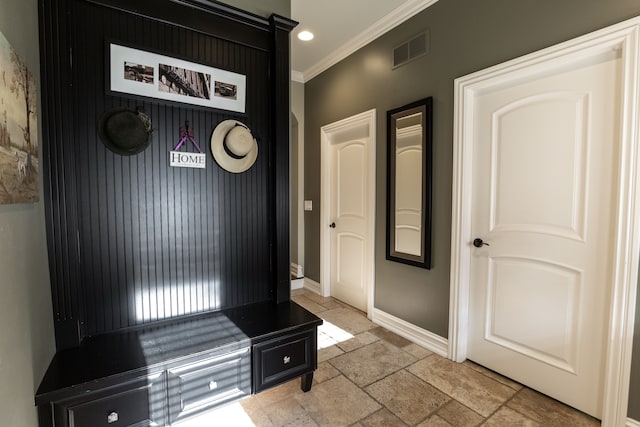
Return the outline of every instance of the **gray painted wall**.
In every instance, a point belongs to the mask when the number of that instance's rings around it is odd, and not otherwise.
[[[453,82],[456,78],[569,39],[640,14],[640,3],[634,0],[564,0],[560,2],[525,0],[515,2],[510,0],[442,0],[420,14],[376,40],[305,84],[305,199],[313,199],[314,211],[305,213],[305,260],[306,276],[318,282],[320,277],[319,233],[320,189],[320,127],[373,108],[377,108],[376,255],[376,272],[375,307],[443,337],[448,337],[448,321],[451,215],[453,115]],[[434,145],[432,270],[426,270],[387,261],[385,257],[386,149],[386,111],[427,96],[434,96]],[[431,37],[431,54],[391,71],[390,50],[428,27]],[[636,355],[633,365],[631,415],[640,420],[640,356]],[[640,348],[640,340],[636,334],[636,348]]]
[[[48,264],[46,252],[46,238],[44,218],[44,205],[42,201],[35,204],[0,205],[0,403],[1,425],[16,427],[33,427],[38,425],[34,403],[35,391],[55,351]],[[0,4],[0,30],[27,64],[39,84],[39,60],[38,45],[37,0],[3,0]],[[40,189],[42,199],[42,181]]]

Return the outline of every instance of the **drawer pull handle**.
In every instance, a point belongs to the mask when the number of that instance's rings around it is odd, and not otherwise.
[[[217,382],[212,380],[212,382],[211,380],[208,386],[210,391],[211,390],[215,390],[218,386]]]
[[[285,365],[290,363],[291,359],[289,356],[284,356],[283,361],[283,362]]]
[[[119,419],[118,413],[114,411],[107,415],[107,422],[110,424],[118,421]]]

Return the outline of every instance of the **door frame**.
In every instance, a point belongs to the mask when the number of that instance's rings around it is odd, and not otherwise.
[[[454,129],[450,294],[449,341],[448,358],[461,363],[467,357],[471,243],[471,227],[474,101],[477,95],[515,80],[545,70],[560,70],[576,62],[614,51],[620,52],[622,68],[622,92],[620,145],[618,179],[619,193],[615,216],[616,220],[611,297],[606,354],[605,358],[602,421],[603,426],[622,426],[626,424],[640,249],[640,153],[639,132],[640,94],[639,90],[640,72],[640,16],[557,45],[457,79],[454,85]]]
[[[365,214],[370,220],[368,225],[369,243],[365,249],[369,262],[366,281],[367,297],[367,317],[371,318],[373,311],[373,307],[375,284],[375,226],[376,220],[375,213],[376,191],[375,179],[376,175],[376,110],[372,109],[367,111],[321,127],[321,189],[320,232],[320,286],[322,296],[326,297],[330,296],[331,246],[331,235],[329,225],[330,221],[331,195],[331,175],[332,167],[330,145],[335,135],[339,134],[355,127],[361,128],[362,132],[355,137],[366,139],[368,169],[369,173],[366,178],[369,185],[369,196]]]

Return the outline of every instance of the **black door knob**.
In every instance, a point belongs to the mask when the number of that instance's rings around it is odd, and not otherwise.
[[[480,248],[483,246],[490,246],[489,244],[484,242],[481,238],[477,238],[473,240],[473,245],[478,248]]]
[[[333,222],[328,226],[331,228],[335,228],[336,226],[335,222]]]

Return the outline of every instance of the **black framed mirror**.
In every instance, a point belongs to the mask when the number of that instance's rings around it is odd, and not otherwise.
[[[388,111],[387,116],[387,223],[386,231],[387,239],[386,259],[428,269],[431,269],[432,146],[433,100],[429,97],[419,101]]]

